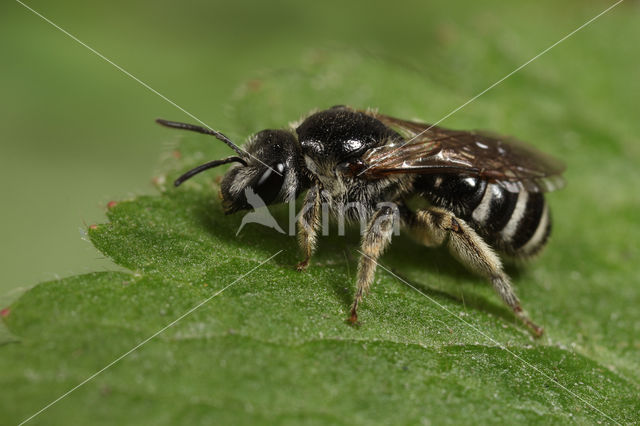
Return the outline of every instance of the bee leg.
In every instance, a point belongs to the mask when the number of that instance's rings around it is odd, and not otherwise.
[[[317,235],[317,230],[320,225],[321,205],[321,188],[316,184],[309,189],[305,197],[302,211],[298,218],[298,230],[297,234],[300,247],[305,257],[302,261],[297,264],[296,269],[303,272],[308,266],[312,255],[316,247]]]
[[[467,267],[473,271],[489,279],[496,291],[507,305],[511,307],[514,313],[532,332],[535,336],[540,337],[543,333],[543,328],[533,323],[523,311],[520,302],[511,285],[510,280],[504,271],[500,260],[496,254],[473,229],[462,220],[456,217],[451,212],[437,208],[417,211],[412,222],[413,226],[425,228],[431,233],[434,241],[444,241],[448,235],[448,245],[453,254]]]
[[[363,254],[360,258],[358,266],[357,279],[357,288],[351,310],[349,321],[352,323],[357,323],[357,308],[363,297],[367,292],[374,278],[378,259],[389,244],[393,233],[394,217],[395,210],[388,206],[384,206],[377,211],[370,220],[363,235],[361,245],[361,250]]]

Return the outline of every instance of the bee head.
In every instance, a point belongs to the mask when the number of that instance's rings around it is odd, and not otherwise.
[[[243,151],[220,132],[188,124],[157,119],[158,123],[164,126],[189,130],[212,135],[229,145],[239,155],[206,163],[186,172],[175,181],[173,185],[178,186],[186,180],[207,169],[234,162],[239,164],[228,171],[222,181],[220,191],[223,207],[226,214],[283,202],[293,199],[302,191],[308,187],[308,178],[305,172],[304,162],[297,139],[291,132],[280,130],[263,130],[252,136]]]

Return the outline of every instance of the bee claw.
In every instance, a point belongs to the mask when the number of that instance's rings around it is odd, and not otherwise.
[[[527,326],[534,336],[536,338],[541,338],[544,333],[544,328],[539,326],[529,319],[529,317],[523,312],[521,307],[517,306],[514,310],[517,317]]]
[[[544,333],[544,328],[541,327],[531,322],[527,323],[528,326],[534,335],[535,338],[541,338]]]
[[[354,326],[359,326],[360,324],[358,321],[358,317],[357,312],[354,308],[353,310],[352,308],[350,316],[346,321],[350,324]]]
[[[296,265],[296,269],[298,272],[302,272],[306,270],[309,264],[309,259],[306,259],[300,262]]]

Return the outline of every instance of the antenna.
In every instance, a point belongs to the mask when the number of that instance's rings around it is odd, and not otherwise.
[[[187,130],[199,133],[211,135],[222,141],[234,150],[238,154],[243,158],[246,154],[226,136],[222,133],[217,131],[199,126],[186,123],[170,121],[162,119],[156,119],[156,122],[161,125],[172,128]]]
[[[211,161],[196,167],[188,171],[182,175],[174,181],[174,186],[178,186],[195,175],[200,173],[203,171],[225,164],[233,162],[237,162],[247,166],[246,161],[239,157],[234,156],[221,160],[217,160]]]

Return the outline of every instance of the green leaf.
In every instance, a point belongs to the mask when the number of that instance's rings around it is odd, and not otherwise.
[[[99,272],[40,284],[13,303],[3,322],[20,341],[0,346],[3,393],[0,403],[3,423],[21,422],[138,345],[145,343],[34,419],[43,423],[179,423],[278,424],[498,423],[637,422],[640,374],[637,335],[640,322],[634,266],[627,260],[638,254],[638,229],[631,226],[637,212],[638,196],[622,197],[633,186],[621,179],[602,204],[591,198],[591,191],[607,187],[601,176],[591,176],[594,155],[598,154],[611,182],[629,171],[605,164],[616,152],[586,143],[570,160],[570,186],[562,195],[550,194],[556,222],[555,236],[546,254],[528,267],[510,267],[524,306],[547,329],[543,339],[533,340],[483,281],[464,271],[444,250],[422,248],[404,236],[397,238],[381,262],[418,290],[379,268],[376,281],[360,312],[361,327],[345,324],[354,288],[358,233],[320,238],[318,254],[307,273],[297,273],[293,266],[299,258],[295,238],[251,223],[236,237],[242,214],[225,216],[218,201],[214,172],[196,178],[175,189],[166,184],[191,166],[225,155],[225,146],[212,138],[184,135],[164,164],[165,172],[156,179],[161,194],[119,202],[107,211],[109,222],[87,229],[94,246],[130,272]],[[458,95],[441,75],[426,76],[353,52],[313,51],[295,70],[262,73],[240,88],[231,104],[229,121],[219,129],[238,139],[265,127],[281,127],[308,109],[343,103],[362,107],[377,106],[386,113],[410,118],[438,116],[436,105]],[[593,135],[603,129],[576,111],[563,119]],[[570,139],[544,140],[536,145],[559,156],[572,149]],[[526,135],[545,125],[544,106],[533,104],[528,113],[539,118],[536,124],[519,123]],[[485,101],[484,118],[492,121],[504,107],[504,100]],[[558,89],[554,83],[523,75],[524,83],[544,92]],[[626,227],[607,229],[601,225],[613,210]],[[272,209],[283,229],[288,229],[286,206]],[[507,128],[505,117],[495,120],[495,129]],[[590,232],[576,245],[576,237],[587,228]],[[258,266],[281,250],[273,260]]]

